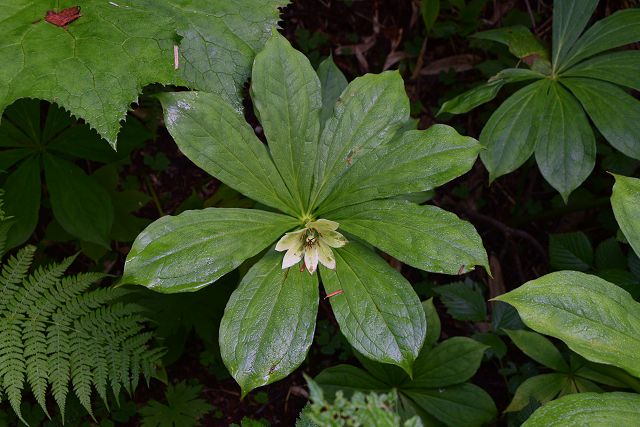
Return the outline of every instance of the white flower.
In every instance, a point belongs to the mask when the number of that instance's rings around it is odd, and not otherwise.
[[[305,228],[292,232],[286,233],[277,243],[275,249],[280,252],[286,251],[282,264],[283,269],[288,268],[298,263],[304,258],[304,266],[312,275],[316,270],[319,262],[329,269],[335,269],[336,265],[336,261],[331,248],[338,248],[343,246],[348,242],[342,234],[336,231],[340,225],[336,222],[324,219],[320,219],[306,223]]]

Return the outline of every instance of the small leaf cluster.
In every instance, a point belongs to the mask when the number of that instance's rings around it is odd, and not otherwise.
[[[571,192],[583,183],[593,170],[596,160],[596,140],[589,118],[603,137],[617,150],[629,157],[640,160],[640,102],[624,89],[640,90],[640,81],[637,71],[640,67],[640,52],[636,50],[605,52],[640,40],[640,9],[627,9],[616,12],[584,30],[599,0],[586,0],[578,3],[562,0],[555,0],[554,5],[552,44],[551,54],[524,26],[510,27],[478,33],[475,37],[503,43],[530,68],[510,68],[501,71],[487,82],[444,103],[440,112],[461,114],[493,99],[506,83],[530,82],[507,99],[492,115],[482,130],[480,141],[487,149],[479,155],[489,172],[491,181],[518,168],[533,155],[544,178],[567,200]]]

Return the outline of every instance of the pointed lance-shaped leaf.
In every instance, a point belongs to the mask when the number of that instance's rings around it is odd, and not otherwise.
[[[379,146],[365,155],[347,171],[318,209],[319,215],[341,207],[372,200],[431,190],[448,182],[462,175],[471,169],[482,147],[473,138],[461,136],[452,127],[437,124],[424,131],[407,131],[394,143]]]
[[[399,366],[411,375],[413,362],[416,358],[424,342],[426,330],[426,323],[424,311],[417,296],[409,283],[394,269],[370,249],[356,242],[351,242],[344,247],[334,250],[336,261],[336,270],[324,268],[320,269],[323,284],[327,295],[342,289],[342,293],[331,298],[330,302],[342,333],[356,350],[365,356],[374,360]]]
[[[222,358],[230,373],[241,386],[243,397],[254,388],[274,382],[287,376],[303,362],[313,340],[319,297],[317,274],[311,275],[296,268],[281,269],[281,254],[270,250],[261,260],[250,269],[230,298],[220,325],[219,341]]]
[[[320,82],[308,59],[300,52],[294,49],[286,39],[274,30],[264,49],[256,55],[252,72],[251,93],[254,105],[267,139],[272,159],[301,212],[306,212],[312,181],[320,129],[320,114],[322,103]]]
[[[487,255],[481,239],[473,225],[460,219],[454,214],[433,206],[425,205],[421,206],[410,202],[398,200],[375,200],[368,202],[339,209],[331,213],[330,217],[341,223],[342,229],[375,246],[386,253],[409,265],[427,271],[448,274],[460,274],[460,271],[470,271],[477,265],[489,269]]]
[[[179,92],[177,93],[163,93],[158,96],[163,106],[166,126],[182,153],[198,166],[230,187],[259,202],[290,214],[297,214],[296,206],[266,147],[259,140],[240,112],[232,108],[227,102],[217,95],[201,92]]]
[[[640,179],[615,175],[616,182],[613,188],[613,193],[611,198],[611,202],[616,219],[622,231],[638,257],[640,257]]]
[[[543,114],[535,121],[539,121],[535,151],[535,157],[540,170],[547,182],[559,192],[566,203],[571,192],[577,188],[591,173],[595,165],[596,148],[595,137],[585,113],[577,99],[557,82],[552,82],[546,97]]]
[[[210,208],[206,209],[186,211],[176,216],[165,216],[155,221],[138,235],[127,257],[121,284],[139,284],[160,292],[171,293],[196,290],[215,281],[238,266],[247,259],[257,254],[273,243],[279,237],[298,223],[294,218],[284,215],[252,209]]]

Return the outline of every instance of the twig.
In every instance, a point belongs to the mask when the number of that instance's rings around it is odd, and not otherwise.
[[[145,183],[154,203],[159,214],[159,216],[164,216],[164,213],[158,197],[156,192],[147,175],[145,175],[144,178]]]

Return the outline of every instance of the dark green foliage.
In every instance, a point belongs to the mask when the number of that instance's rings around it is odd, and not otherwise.
[[[140,409],[140,414],[142,417],[142,427],[194,427],[200,425],[198,421],[202,416],[212,411],[214,407],[199,397],[202,391],[202,386],[199,384],[188,384],[183,381],[177,384],[168,386],[165,395],[167,404],[163,404],[155,400],[151,400],[147,405]]]
[[[140,307],[119,301],[129,291],[112,288],[88,289],[92,284],[105,276],[98,273],[84,273],[73,276],[63,276],[75,257],[68,258],[61,263],[38,267],[30,272],[35,250],[34,246],[27,246],[3,261],[0,273],[0,366],[1,392],[24,423],[20,408],[24,388],[29,386],[38,403],[47,415],[46,396],[49,390],[60,409],[63,417],[68,393],[71,388],[84,408],[92,414],[91,397],[94,388],[105,403],[110,389],[116,397],[123,388],[129,392],[136,388],[141,373],[149,380],[162,353],[160,349],[151,349],[148,344],[152,334],[144,329],[145,318]],[[0,233],[1,242],[6,233]],[[0,220],[5,220],[0,210]]]

